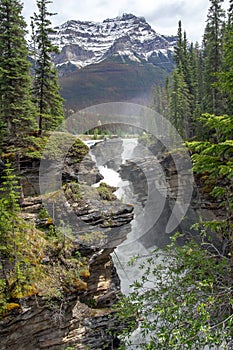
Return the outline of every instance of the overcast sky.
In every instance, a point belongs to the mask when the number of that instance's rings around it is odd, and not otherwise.
[[[181,20],[183,25],[183,29],[187,31],[188,40],[201,42],[210,1],[206,0],[80,0],[55,0],[48,7],[49,11],[58,13],[52,17],[53,26],[61,24],[68,20],[89,20],[97,22],[101,21],[107,18],[113,18],[124,13],[131,13],[137,16],[144,16],[147,21],[155,31],[161,34],[168,34],[175,35],[177,32],[178,21]],[[30,15],[31,16],[36,8],[36,0],[23,0],[24,6],[23,14],[29,24]],[[228,0],[224,0],[224,8],[228,9]]]

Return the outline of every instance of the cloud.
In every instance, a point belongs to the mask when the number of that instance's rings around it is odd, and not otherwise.
[[[155,28],[162,34],[176,34],[178,26],[178,21],[181,20],[183,29],[186,30],[188,37],[192,41],[201,41],[205,25],[205,21],[208,8],[209,5],[207,1],[203,0],[197,0],[193,3],[185,0],[173,2],[174,1],[167,1],[165,0],[152,11],[145,16],[150,24]]]
[[[204,31],[206,17],[210,2],[206,0],[197,0],[193,1],[187,0],[164,0],[162,1],[150,0],[87,0],[83,1],[71,0],[56,0],[48,6],[49,11],[58,13],[52,19],[53,25],[58,25],[63,23],[68,20],[73,19],[80,20],[101,21],[107,18],[113,18],[124,13],[131,13],[137,16],[144,16],[149,23],[158,33],[165,34],[171,34],[175,35],[177,33],[178,21],[182,21],[183,27],[187,32],[188,37],[192,41],[196,40],[200,41]],[[37,0],[23,0],[25,5],[24,14],[27,20],[32,15],[36,8],[35,4]],[[225,0],[225,7],[228,7],[229,0]]]

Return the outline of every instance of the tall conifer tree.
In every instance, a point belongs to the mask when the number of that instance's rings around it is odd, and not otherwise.
[[[222,91],[226,94],[228,102],[227,111],[229,114],[233,114],[233,0],[230,0],[230,5],[228,13],[228,21],[226,25],[224,34],[223,53],[223,59],[222,70],[219,75],[220,85]]]
[[[183,70],[180,63],[179,66],[174,70],[173,75],[173,82],[171,88],[170,104],[170,108],[171,120],[173,124],[182,136],[189,137],[189,132],[190,132],[189,128],[190,108],[190,96],[187,84],[185,82]]]
[[[177,63],[177,67],[173,73],[173,83],[171,87],[172,91],[171,90],[170,104],[171,120],[175,126],[183,136],[188,137],[193,136],[194,132],[193,122],[194,100],[194,83],[193,81],[195,72],[192,71],[191,60],[191,53],[188,46],[188,43],[185,31],[183,34],[181,21],[179,21],[178,26],[178,30],[177,37],[178,35],[177,46],[175,47],[174,58],[175,62]]]
[[[184,55],[183,48],[184,50],[183,43],[183,36],[182,23],[180,20],[178,23],[177,39],[177,43],[175,48],[174,49],[174,59],[177,65],[181,64],[183,68],[183,61]]]
[[[26,31],[25,32],[26,24],[21,14],[22,10],[22,5],[20,1],[14,0],[0,0],[0,87],[0,119],[2,135],[1,134],[2,140],[6,135],[8,139],[15,141],[20,135],[25,133],[36,125],[34,123],[35,113],[31,98],[31,80],[29,70],[29,63],[27,59],[28,53],[25,37]]]
[[[58,52],[58,48],[51,43],[50,36],[54,31],[51,26],[50,17],[54,15],[47,10],[47,5],[52,2],[48,0],[37,0],[38,14],[35,13],[32,19],[34,23],[34,33],[36,53],[35,73],[34,84],[34,89],[33,89],[35,101],[38,109],[39,116],[38,118],[39,134],[42,134],[42,130],[53,130],[62,122],[64,118],[63,101],[60,95],[60,89],[58,81],[57,71],[52,63],[51,58],[52,53]]]
[[[218,75],[221,69],[222,61],[222,29],[225,15],[222,6],[223,0],[210,0],[211,4],[208,12],[207,19],[207,24],[205,29],[203,45],[204,47],[204,106],[205,112],[217,114],[223,112],[223,99],[219,89],[217,85],[218,79]]]

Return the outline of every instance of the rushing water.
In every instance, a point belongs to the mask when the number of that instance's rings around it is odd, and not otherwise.
[[[124,294],[128,294],[130,291],[130,286],[135,280],[140,278],[142,274],[142,270],[139,269],[139,264],[141,264],[142,260],[130,267],[128,263],[133,256],[140,255],[144,256],[148,254],[148,250],[137,239],[139,222],[138,221],[139,215],[142,209],[142,204],[134,197],[132,185],[128,180],[122,180],[118,172],[106,166],[100,165],[97,164],[100,172],[104,178],[101,180],[110,185],[117,187],[116,196],[125,203],[130,203],[134,205],[134,218],[131,224],[131,230],[125,241],[114,250],[112,257],[119,277],[121,282],[121,290]],[[123,164],[128,160],[132,159],[134,150],[138,143],[136,139],[123,139],[123,152],[120,156]],[[136,344],[140,343],[140,326],[133,334],[131,339],[132,345],[127,349],[135,349]],[[92,153],[92,158],[96,161],[95,157]],[[98,186],[99,184],[93,185]]]
[[[121,289],[123,293],[127,295],[130,291],[130,286],[135,280],[139,280],[142,276],[143,272],[139,267],[143,262],[145,260],[149,253],[155,246],[149,242],[145,247],[138,238],[140,237],[140,227],[141,229],[143,224],[141,221],[142,219],[140,215],[143,209],[143,205],[138,201],[133,192],[133,185],[128,181],[122,180],[118,172],[104,165],[100,165],[96,162],[100,172],[103,176],[103,181],[109,185],[117,187],[116,196],[124,202],[134,204],[134,218],[131,224],[131,230],[127,236],[127,238],[122,244],[115,248],[112,257],[119,277],[121,282]],[[133,159],[133,152],[138,143],[136,139],[123,139],[123,152],[119,155],[123,165],[128,160]],[[140,349],[140,342],[141,336],[140,325],[133,333],[130,339],[131,341],[131,346],[128,346],[128,350]],[[132,265],[127,264],[133,256],[140,256],[140,258]],[[205,347],[205,350],[217,350],[217,348],[213,348]],[[92,153],[92,158],[96,161],[95,157]],[[159,244],[159,239],[155,242]],[[99,186],[99,184],[93,186]]]
[[[128,235],[126,240],[119,246],[117,247],[112,255],[117,271],[121,281],[121,288],[123,293],[127,294],[129,291],[129,285],[137,278],[139,278],[139,271],[138,266],[128,266],[129,259],[138,254],[145,255],[149,252],[136,238],[138,233],[138,214],[141,212],[142,206],[136,199],[134,195],[131,183],[126,180],[122,180],[118,172],[106,166],[97,164],[100,172],[104,178],[101,181],[113,186],[117,187],[116,196],[124,202],[134,204],[134,219],[131,223],[131,231]],[[137,139],[123,139],[123,153],[118,155],[122,160],[122,165],[127,160],[132,159],[134,150],[138,143]],[[95,157],[92,152],[92,158],[96,161]],[[98,187],[99,184],[93,185]]]
[[[133,256],[140,255],[144,256],[147,255],[148,251],[137,239],[139,222],[138,223],[138,218],[140,213],[142,209],[142,204],[134,197],[133,192],[132,185],[127,181],[122,181],[119,185],[119,189],[116,193],[117,197],[123,199],[127,203],[132,203],[134,206],[134,219],[131,223],[131,230],[127,237],[125,241],[115,249],[113,256],[114,263],[121,281],[121,289],[123,293],[128,294],[130,290],[130,286],[135,280],[140,278],[142,273],[139,269],[137,264],[134,264],[134,266],[129,266],[128,263]],[[123,147],[122,160],[123,164],[126,160],[132,159],[134,149],[137,145],[137,139],[124,139],[123,142]],[[141,260],[138,264],[142,264]]]

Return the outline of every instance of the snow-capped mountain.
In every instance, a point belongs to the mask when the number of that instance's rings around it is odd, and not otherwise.
[[[98,23],[87,21],[79,21],[71,20],[55,28],[55,32],[51,37],[52,43],[58,46],[60,50],[60,54],[53,57],[53,59],[58,66],[70,65],[80,68],[93,64],[99,63],[110,57],[118,56],[123,60],[128,60],[135,62],[152,62],[159,57],[164,57],[165,61],[171,61],[172,52],[176,41],[176,36],[166,36],[156,33],[146,21],[143,17],[137,17],[131,14],[122,14],[124,15],[111,19],[107,19],[102,22]]]

